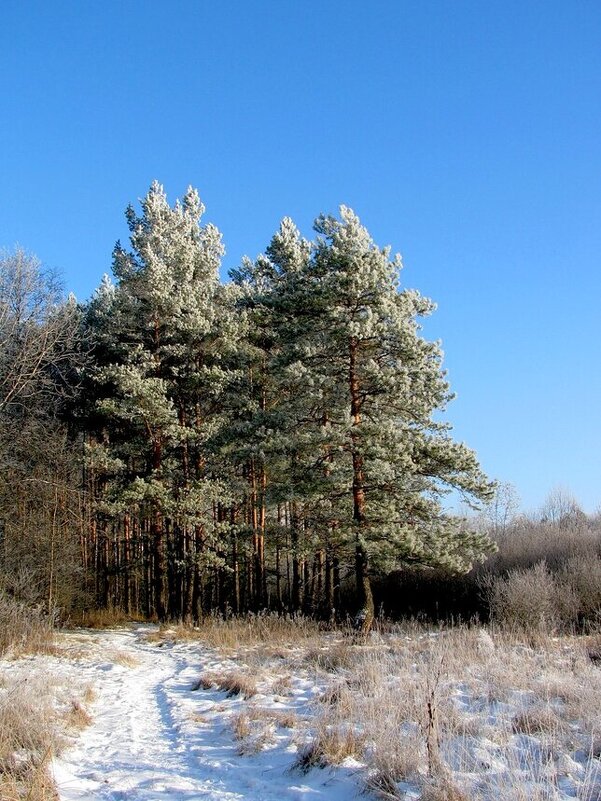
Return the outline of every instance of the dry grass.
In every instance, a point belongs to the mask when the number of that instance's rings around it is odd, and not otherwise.
[[[480,797],[485,784],[489,798],[526,799],[544,798],[551,790],[553,753],[589,752],[593,766],[595,732],[601,731],[601,669],[587,657],[587,650],[595,646],[594,638],[552,638],[522,630],[460,628],[429,631],[414,627],[411,632],[379,634],[359,646],[330,634],[308,637],[287,652],[272,642],[271,683],[267,664],[262,667],[272,693],[295,695],[296,675],[322,687],[305,713],[293,720],[297,751],[296,768],[303,771],[342,763],[349,757],[363,764],[362,781],[368,793],[383,799],[403,798],[399,782],[409,783],[424,801],[459,801]],[[240,753],[255,753],[271,744],[281,723],[275,712],[248,704],[232,720],[233,735],[240,745]],[[221,689],[231,695],[253,697],[245,688],[248,676],[242,672],[203,674],[197,687]],[[235,654],[239,665],[252,671],[257,657],[250,641]],[[484,738],[495,753],[494,782],[479,749]],[[524,735],[535,749],[524,757]]]
[[[236,740],[243,740],[249,737],[253,730],[251,724],[250,716],[246,713],[239,713],[232,718],[231,722],[232,732]]]
[[[301,770],[340,763],[349,758],[360,761],[363,784],[371,794],[386,800],[401,798],[400,782],[409,783],[424,801],[463,801],[470,798],[536,799],[550,797],[553,771],[553,754],[581,752],[591,756],[586,768],[590,793],[583,782],[580,797],[593,801],[593,788],[601,785],[601,775],[593,781],[601,722],[601,669],[587,654],[601,645],[594,637],[549,637],[547,608],[548,571],[539,568],[537,576],[545,590],[544,603],[533,606],[532,618],[541,625],[477,627],[430,630],[414,625],[383,630],[359,644],[332,632],[323,632],[313,623],[265,617],[226,621],[210,619],[197,629],[181,627],[159,629],[153,638],[158,642],[195,639],[223,654],[235,655],[235,670],[220,667],[201,675],[192,690],[219,690],[233,699],[198,717],[199,724],[210,722],[218,711],[230,714],[232,733],[241,754],[256,753],[288,737],[289,746],[299,742],[296,767]],[[263,694],[289,696],[299,715],[256,706],[259,685]],[[494,772],[480,753],[484,737],[495,758]],[[520,602],[527,603],[528,576],[519,576]],[[533,754],[523,758],[524,741],[532,742]],[[306,688],[317,685],[320,691],[313,696]]]
[[[402,800],[404,796],[397,787],[397,782],[401,779],[387,773],[372,769],[367,774],[364,781],[364,787],[367,794],[383,801],[398,801]]]
[[[298,618],[292,619],[272,614],[232,618],[227,620],[217,617],[208,617],[199,625],[187,625],[163,626],[149,638],[155,640],[181,641],[194,640],[221,651],[228,651],[250,646],[255,647],[264,645],[271,650],[277,643],[277,649],[282,650],[282,656],[287,656],[286,645],[296,646],[312,638],[320,637],[321,629],[317,622],[307,618]]]
[[[142,623],[150,621],[141,614],[131,614],[115,608],[109,608],[107,609],[92,609],[84,611],[78,616],[73,617],[70,621],[71,625],[92,629],[110,629],[128,625],[134,622]]]
[[[289,673],[278,677],[273,680],[271,687],[272,692],[274,695],[284,697],[290,695],[292,688],[292,677]]]
[[[33,608],[17,602],[1,593],[0,596],[0,655],[9,654],[13,656],[17,656],[28,653],[47,652],[52,651],[54,640],[54,618],[46,614],[39,608]]]
[[[233,671],[222,674],[214,672],[208,672],[202,675],[194,684],[191,689],[196,692],[201,689],[206,690],[214,688],[226,692],[228,697],[240,695],[247,699],[252,697],[257,694],[258,690],[257,683],[254,678],[239,671]]]
[[[130,653],[120,650],[112,651],[107,654],[107,660],[125,667],[134,668],[139,666],[139,661],[137,657]]]
[[[563,724],[554,710],[547,706],[538,706],[521,711],[512,719],[512,731],[515,733],[529,734],[528,735],[549,733],[554,735],[561,731]]]
[[[471,801],[471,797],[462,790],[448,777],[428,778],[424,784],[420,798],[420,801]]]
[[[67,722],[70,728],[82,730],[86,728],[92,723],[92,717],[82,704],[82,703],[76,700],[72,700],[71,705],[66,717]]]
[[[366,740],[365,735],[359,731],[353,723],[345,725],[338,724],[334,726],[320,726],[316,734],[311,741],[299,749],[295,767],[305,772],[314,767],[324,767],[328,765],[338,765],[348,758],[358,758],[362,755]]]
[[[308,649],[303,657],[306,664],[327,672],[337,672],[351,668],[355,659],[356,650],[347,642],[322,643],[318,646],[313,646]]]
[[[231,726],[234,737],[239,743],[239,753],[244,754],[258,753],[274,741],[274,734],[277,728],[292,729],[297,723],[297,717],[293,712],[275,710],[263,707],[249,706],[246,710],[233,716],[231,720]]]
[[[3,692],[0,696],[0,798],[5,801],[55,801],[58,797],[47,769],[50,759],[59,753],[68,741],[71,732],[81,729],[90,724],[91,718],[80,699],[67,696],[68,700],[60,697],[67,689],[54,686],[46,677],[33,674],[25,681],[13,681],[5,680]],[[89,690],[82,694],[90,699]]]

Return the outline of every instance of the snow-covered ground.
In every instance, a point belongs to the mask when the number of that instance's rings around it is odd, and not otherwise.
[[[419,633],[356,644],[335,635],[318,635],[318,639],[216,649],[145,625],[105,631],[69,631],[60,633],[55,654],[0,661],[0,692],[10,685],[35,689],[51,678],[57,703],[77,707],[89,687],[87,705],[92,720],[50,766],[62,801],[235,801],[283,801],[290,799],[341,801],[379,793],[380,797],[436,800],[601,801],[601,703],[601,670],[589,660],[581,643],[572,640],[536,649],[519,642],[494,642],[486,632],[451,632],[447,636]],[[434,785],[426,774],[436,761]],[[228,681],[242,691],[226,692]]]
[[[351,798],[357,793],[351,768],[303,773],[291,770],[297,750],[290,742],[290,730],[274,727],[270,747],[253,754],[241,754],[241,744],[234,736],[230,720],[246,702],[240,697],[227,699],[222,691],[193,689],[203,671],[229,671],[236,665],[195,643],[147,642],[148,627],[138,629],[65,634],[76,649],[86,648],[77,661],[79,682],[92,682],[98,694],[91,710],[93,721],[74,746],[53,764],[54,775],[62,801],[121,801],[177,801],[255,799],[262,801],[309,798],[333,801]],[[317,689],[313,682],[300,682],[286,702],[254,696],[253,703],[267,703],[272,709],[291,708],[303,714]]]

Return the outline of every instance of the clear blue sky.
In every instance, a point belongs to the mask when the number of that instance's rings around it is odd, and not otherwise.
[[[335,212],[340,202],[353,206],[380,245],[390,244],[405,257],[404,282],[436,300],[440,308],[424,329],[429,338],[442,338],[452,387],[459,395],[447,412],[457,437],[474,447],[489,475],[516,484],[525,509],[536,509],[554,485],[567,486],[589,513],[601,506],[601,324],[601,4],[596,0],[474,2],[287,0],[227,1],[3,0],[0,11],[0,245],[11,247],[17,242],[63,273],[67,288],[85,300],[109,269],[114,240],[128,236],[122,212],[158,178],[173,201],[190,183],[199,189],[210,220],[222,230],[227,250],[223,272],[264,249],[282,216],[291,215],[307,236],[318,212]]]

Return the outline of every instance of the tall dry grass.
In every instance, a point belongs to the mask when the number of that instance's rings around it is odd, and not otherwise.
[[[149,635],[149,639],[178,641],[187,640],[197,640],[209,647],[221,650],[233,650],[244,647],[257,647],[263,645],[278,647],[302,644],[313,638],[319,637],[323,628],[317,621],[303,617],[290,618],[271,613],[226,619],[211,615],[197,625],[186,625],[182,624],[162,625],[154,634]]]
[[[359,644],[338,635],[313,632],[292,649],[270,643],[273,676],[286,669],[287,682],[312,680],[322,688],[311,710],[296,716],[289,740],[297,745],[296,769],[301,771],[348,763],[358,774],[367,793],[383,799],[402,799],[407,792],[426,801],[480,801],[497,798],[521,800],[551,798],[558,781],[569,781],[576,759],[581,770],[574,793],[591,801],[601,749],[601,677],[601,670],[591,661],[582,638],[566,637],[553,640],[545,635],[535,638],[518,629],[466,627],[432,630],[413,626],[395,633],[378,634]],[[238,685],[232,729],[242,755],[271,747],[277,721]],[[234,656],[240,671],[253,670],[256,648],[265,645],[247,636]],[[229,689],[221,676],[209,676],[198,687]],[[279,679],[263,679],[260,699],[268,696],[270,683],[275,700]],[[269,664],[262,664],[263,677],[269,676]]]
[[[9,655],[18,656],[26,653],[43,652],[51,649],[53,644],[55,619],[53,615],[49,615],[39,607],[32,607],[16,601],[0,591],[0,655]]]
[[[75,695],[72,688],[60,688],[47,675],[33,671],[26,680],[3,677],[0,693],[0,798],[4,801],[56,801],[58,796],[48,769],[50,761],[61,752],[75,732],[90,724],[91,718],[84,705],[91,700],[90,690],[83,690]]]

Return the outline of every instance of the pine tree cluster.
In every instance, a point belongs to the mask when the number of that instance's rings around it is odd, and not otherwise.
[[[216,227],[202,224],[203,205],[192,188],[171,208],[161,185],[154,183],[142,203],[141,215],[127,209],[132,249],[115,246],[113,266],[115,284],[107,276],[82,312],[83,339],[89,350],[77,419],[85,440],[85,490],[92,508],[85,546],[86,569],[95,576],[97,603],[164,619],[196,620],[215,610],[227,615],[266,609],[332,618],[342,612],[345,590],[358,611],[357,624],[368,629],[374,614],[370,577],[401,564],[425,564],[463,572],[492,549],[489,539],[443,510],[445,493],[455,489],[473,501],[490,498],[491,488],[472,451],[451,439],[448,426],[433,419],[451,397],[442,367],[440,346],[421,337],[417,319],[433,311],[433,304],[417,292],[399,287],[400,258],[376,246],[354,212],[342,206],[339,219],[322,215],[315,223],[316,239],[307,242],[289,218],[284,219],[263,256],[243,262],[226,285],[218,280],[223,247]]]

